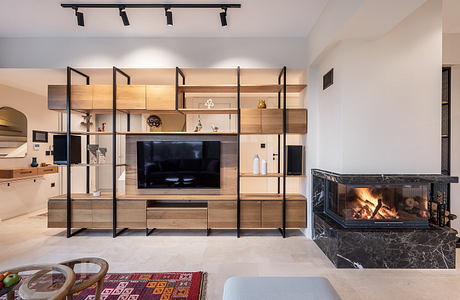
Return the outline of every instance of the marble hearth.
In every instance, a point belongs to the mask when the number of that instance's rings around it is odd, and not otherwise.
[[[447,183],[457,183],[459,178],[439,175],[343,175],[315,169],[312,173],[313,177],[313,191],[312,195],[314,218],[314,228],[313,237],[315,242],[337,268],[398,268],[411,269],[415,268],[430,269],[448,269],[455,268],[455,233],[448,228],[434,225],[428,208],[430,201],[443,201]],[[407,187],[420,185],[427,189],[428,204],[422,204],[427,206],[419,216],[425,216],[425,211],[429,212],[426,216],[427,225],[421,228],[407,226],[398,228],[391,224],[387,226],[382,222],[382,226],[358,227],[346,227],[347,223],[341,222],[337,215],[331,215],[327,207],[329,198],[338,197],[337,192],[330,189],[338,184],[351,185],[358,187],[365,186],[386,187],[394,185]],[[401,197],[401,190],[392,193]],[[398,205],[395,211],[406,209]],[[405,215],[405,211],[400,211],[401,215]],[[421,201],[417,197],[417,203]]]

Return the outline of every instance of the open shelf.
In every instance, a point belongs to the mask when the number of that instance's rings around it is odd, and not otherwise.
[[[200,194],[200,195],[185,194],[181,195],[176,194],[174,195],[163,194],[155,195],[129,194],[121,194],[117,195],[117,200],[145,200],[149,201],[153,200],[164,201],[222,201],[237,200],[237,195],[233,194],[217,195]],[[98,197],[94,196],[90,193],[91,194],[79,193],[72,193],[71,198],[75,200],[103,200],[112,199],[112,194],[105,193]],[[67,194],[63,194],[58,196],[52,197],[49,199],[58,200],[63,200],[67,199]]]
[[[178,87],[180,92],[191,93],[237,93],[237,85],[182,85]],[[282,91],[284,85],[273,84],[271,85],[240,85],[240,93],[277,93]],[[302,91],[306,88],[306,84],[287,84],[286,89],[287,93],[298,93]]]
[[[266,178],[275,177],[275,178],[279,177],[283,177],[283,173],[267,173],[266,175],[249,173],[242,173],[241,172],[240,177],[249,177]],[[306,177],[306,175],[288,175],[287,173],[286,177]]]
[[[236,114],[238,113],[238,109],[236,108],[227,108],[221,109],[223,108],[209,109],[200,109],[186,108],[182,108],[184,109],[179,109],[178,111],[184,114]]]
[[[237,135],[237,133],[235,132],[117,132],[117,134],[122,135]]]
[[[78,164],[71,164],[72,167],[101,167],[112,166],[112,164],[111,163],[93,164],[82,163]],[[124,167],[128,165],[124,164],[118,164],[115,166],[120,167]],[[66,166],[66,164],[64,164],[61,166]]]
[[[283,200],[283,195],[281,192],[280,194],[274,193],[241,193],[240,198],[242,200],[248,201],[249,200],[255,200],[253,201],[260,200],[269,201],[271,200],[276,201]],[[306,201],[306,197],[300,194],[287,193],[286,196],[286,200],[291,201]]]

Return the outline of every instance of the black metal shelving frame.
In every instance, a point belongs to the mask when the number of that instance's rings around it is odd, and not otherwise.
[[[286,77],[287,69],[285,65],[281,70],[278,76],[278,85],[282,86],[278,93],[278,109],[283,109],[283,133],[278,135],[278,173],[281,173],[281,167],[283,176],[277,178],[278,184],[278,194],[282,194],[282,228],[278,228],[284,239],[286,236],[286,180],[287,168],[286,164],[287,156],[286,147],[287,137],[287,89],[286,91],[287,79]],[[129,86],[131,83],[131,77],[126,73],[120,69],[114,66],[113,69],[112,130],[112,145],[113,149],[112,166],[112,209],[113,215],[112,232],[114,238],[125,232],[128,228],[123,228],[118,232],[117,219],[117,179],[116,175],[117,171],[117,111],[126,112],[117,109],[117,73],[125,77]],[[90,85],[90,77],[82,72],[67,66],[66,106],[67,120],[67,129],[66,133],[67,141],[67,206],[66,210],[67,216],[67,237],[69,238],[85,230],[87,228],[81,228],[72,233],[71,220],[72,211],[71,176],[71,138],[72,134],[71,129],[71,102],[72,72],[83,76],[86,80],[86,84]],[[241,160],[240,156],[241,150],[241,69],[238,65],[236,69],[237,83],[237,187],[237,217],[236,236],[240,238],[241,224]],[[179,110],[179,88],[180,84],[185,85],[186,79],[185,75],[179,67],[176,67],[175,82],[175,109]],[[88,147],[87,146],[86,169],[86,192],[88,195],[90,188],[90,172]],[[128,110],[127,115],[127,131],[130,132],[130,114]],[[86,145],[89,145],[90,132],[89,128],[86,128],[87,135]],[[281,166],[281,134],[282,136],[283,162]],[[185,91],[182,95],[183,106],[185,107]],[[281,179],[283,188],[281,193]],[[86,112],[87,117],[90,114]],[[146,234],[148,235],[148,228]]]

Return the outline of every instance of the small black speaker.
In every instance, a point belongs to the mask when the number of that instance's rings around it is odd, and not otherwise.
[[[55,164],[67,164],[67,140],[66,135],[53,135],[53,149],[54,155],[53,159]],[[70,159],[72,164],[77,164],[81,163],[81,136],[71,136],[71,157]]]
[[[303,171],[303,146],[299,145],[288,145],[287,148],[287,174],[290,175],[302,175]]]

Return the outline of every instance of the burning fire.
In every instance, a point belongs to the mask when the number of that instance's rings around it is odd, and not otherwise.
[[[384,203],[382,194],[374,195],[370,188],[355,188],[354,191],[356,195],[356,206],[353,210],[353,219],[398,219],[399,217],[397,212],[395,208],[391,208]]]

